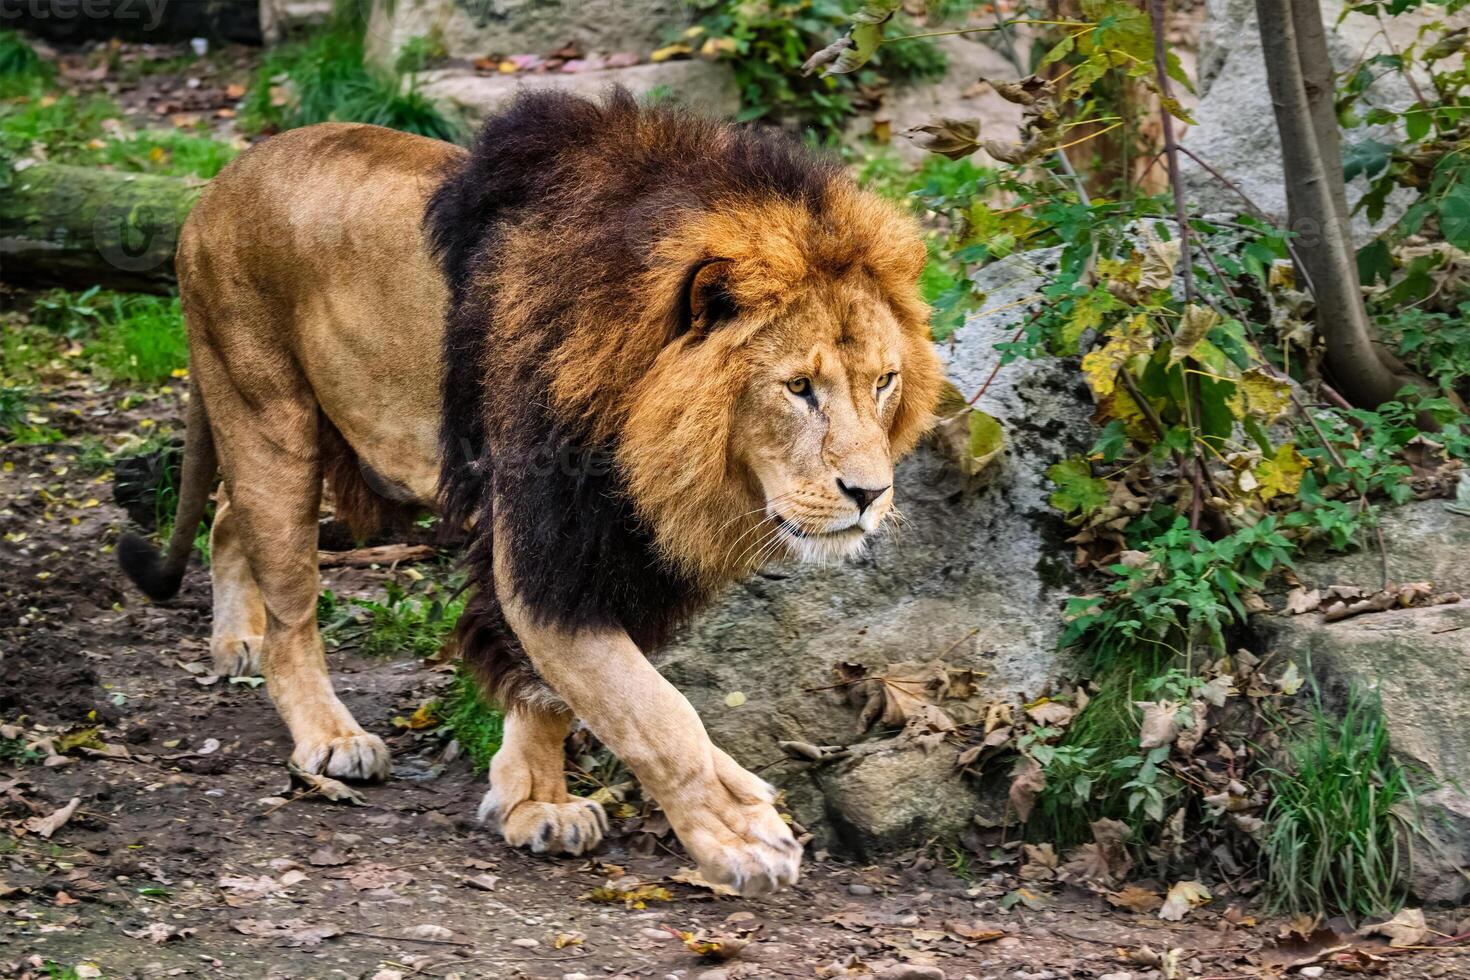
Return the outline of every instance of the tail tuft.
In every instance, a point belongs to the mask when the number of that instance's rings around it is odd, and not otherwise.
[[[178,593],[183,577],[183,567],[170,568],[158,549],[143,537],[132,533],[125,533],[116,545],[116,554],[120,566],[129,579],[154,601],[169,600]]]

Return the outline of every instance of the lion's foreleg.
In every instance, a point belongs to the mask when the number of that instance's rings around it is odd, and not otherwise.
[[[802,850],[773,806],[774,790],[713,745],[691,704],[654,669],[631,639],[621,631],[571,633],[539,624],[504,588],[501,597],[506,616],[539,674],[605,744],[624,760],[661,805],[675,831],[710,880],[728,884],[747,894],[758,894],[795,882]],[[507,581],[500,568],[496,578]]]
[[[600,804],[568,793],[566,786],[563,745],[573,717],[567,712],[527,703],[511,705],[506,712],[502,745],[493,758],[490,770],[491,787],[480,806],[480,818],[494,822],[508,843],[538,852],[581,854],[598,846],[607,828],[606,817]]]

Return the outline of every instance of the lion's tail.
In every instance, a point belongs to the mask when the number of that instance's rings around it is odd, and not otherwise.
[[[204,402],[196,382],[191,382],[181,480],[175,521],[165,555],[144,537],[131,533],[124,534],[115,549],[121,569],[146,595],[155,600],[172,598],[178,591],[194,545],[195,536],[214,486],[217,468],[217,458]]]

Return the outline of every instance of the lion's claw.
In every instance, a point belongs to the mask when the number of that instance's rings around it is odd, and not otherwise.
[[[554,803],[531,800],[522,800],[511,805],[508,813],[501,814],[501,806],[492,788],[485,796],[480,808],[480,819],[493,819],[505,840],[512,846],[528,848],[536,853],[579,855],[594,850],[601,842],[608,829],[608,822],[603,808],[593,800],[572,796],[568,801]]]
[[[363,781],[382,781],[389,776],[391,765],[391,756],[384,742],[377,736],[364,732],[351,735],[298,743],[292,754],[292,761],[304,771],[340,779]]]

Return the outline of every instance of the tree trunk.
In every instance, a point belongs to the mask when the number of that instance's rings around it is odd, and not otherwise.
[[[1363,303],[1350,236],[1336,119],[1331,117],[1332,69],[1327,57],[1317,0],[1256,0],[1269,87],[1282,149],[1290,228],[1297,236],[1295,243],[1303,273],[1315,295],[1317,328],[1325,343],[1326,365],[1337,388],[1354,404],[1371,408],[1393,399],[1402,386],[1415,383],[1413,376],[1395,370],[1373,342],[1371,326]],[[1318,110],[1314,113],[1312,95],[1316,93]]]
[[[167,292],[175,286],[174,251],[180,226],[199,193],[199,188],[180,178],[124,173],[55,164],[40,164],[11,175],[11,186],[0,192],[0,279],[23,287],[96,285],[130,291]]]

